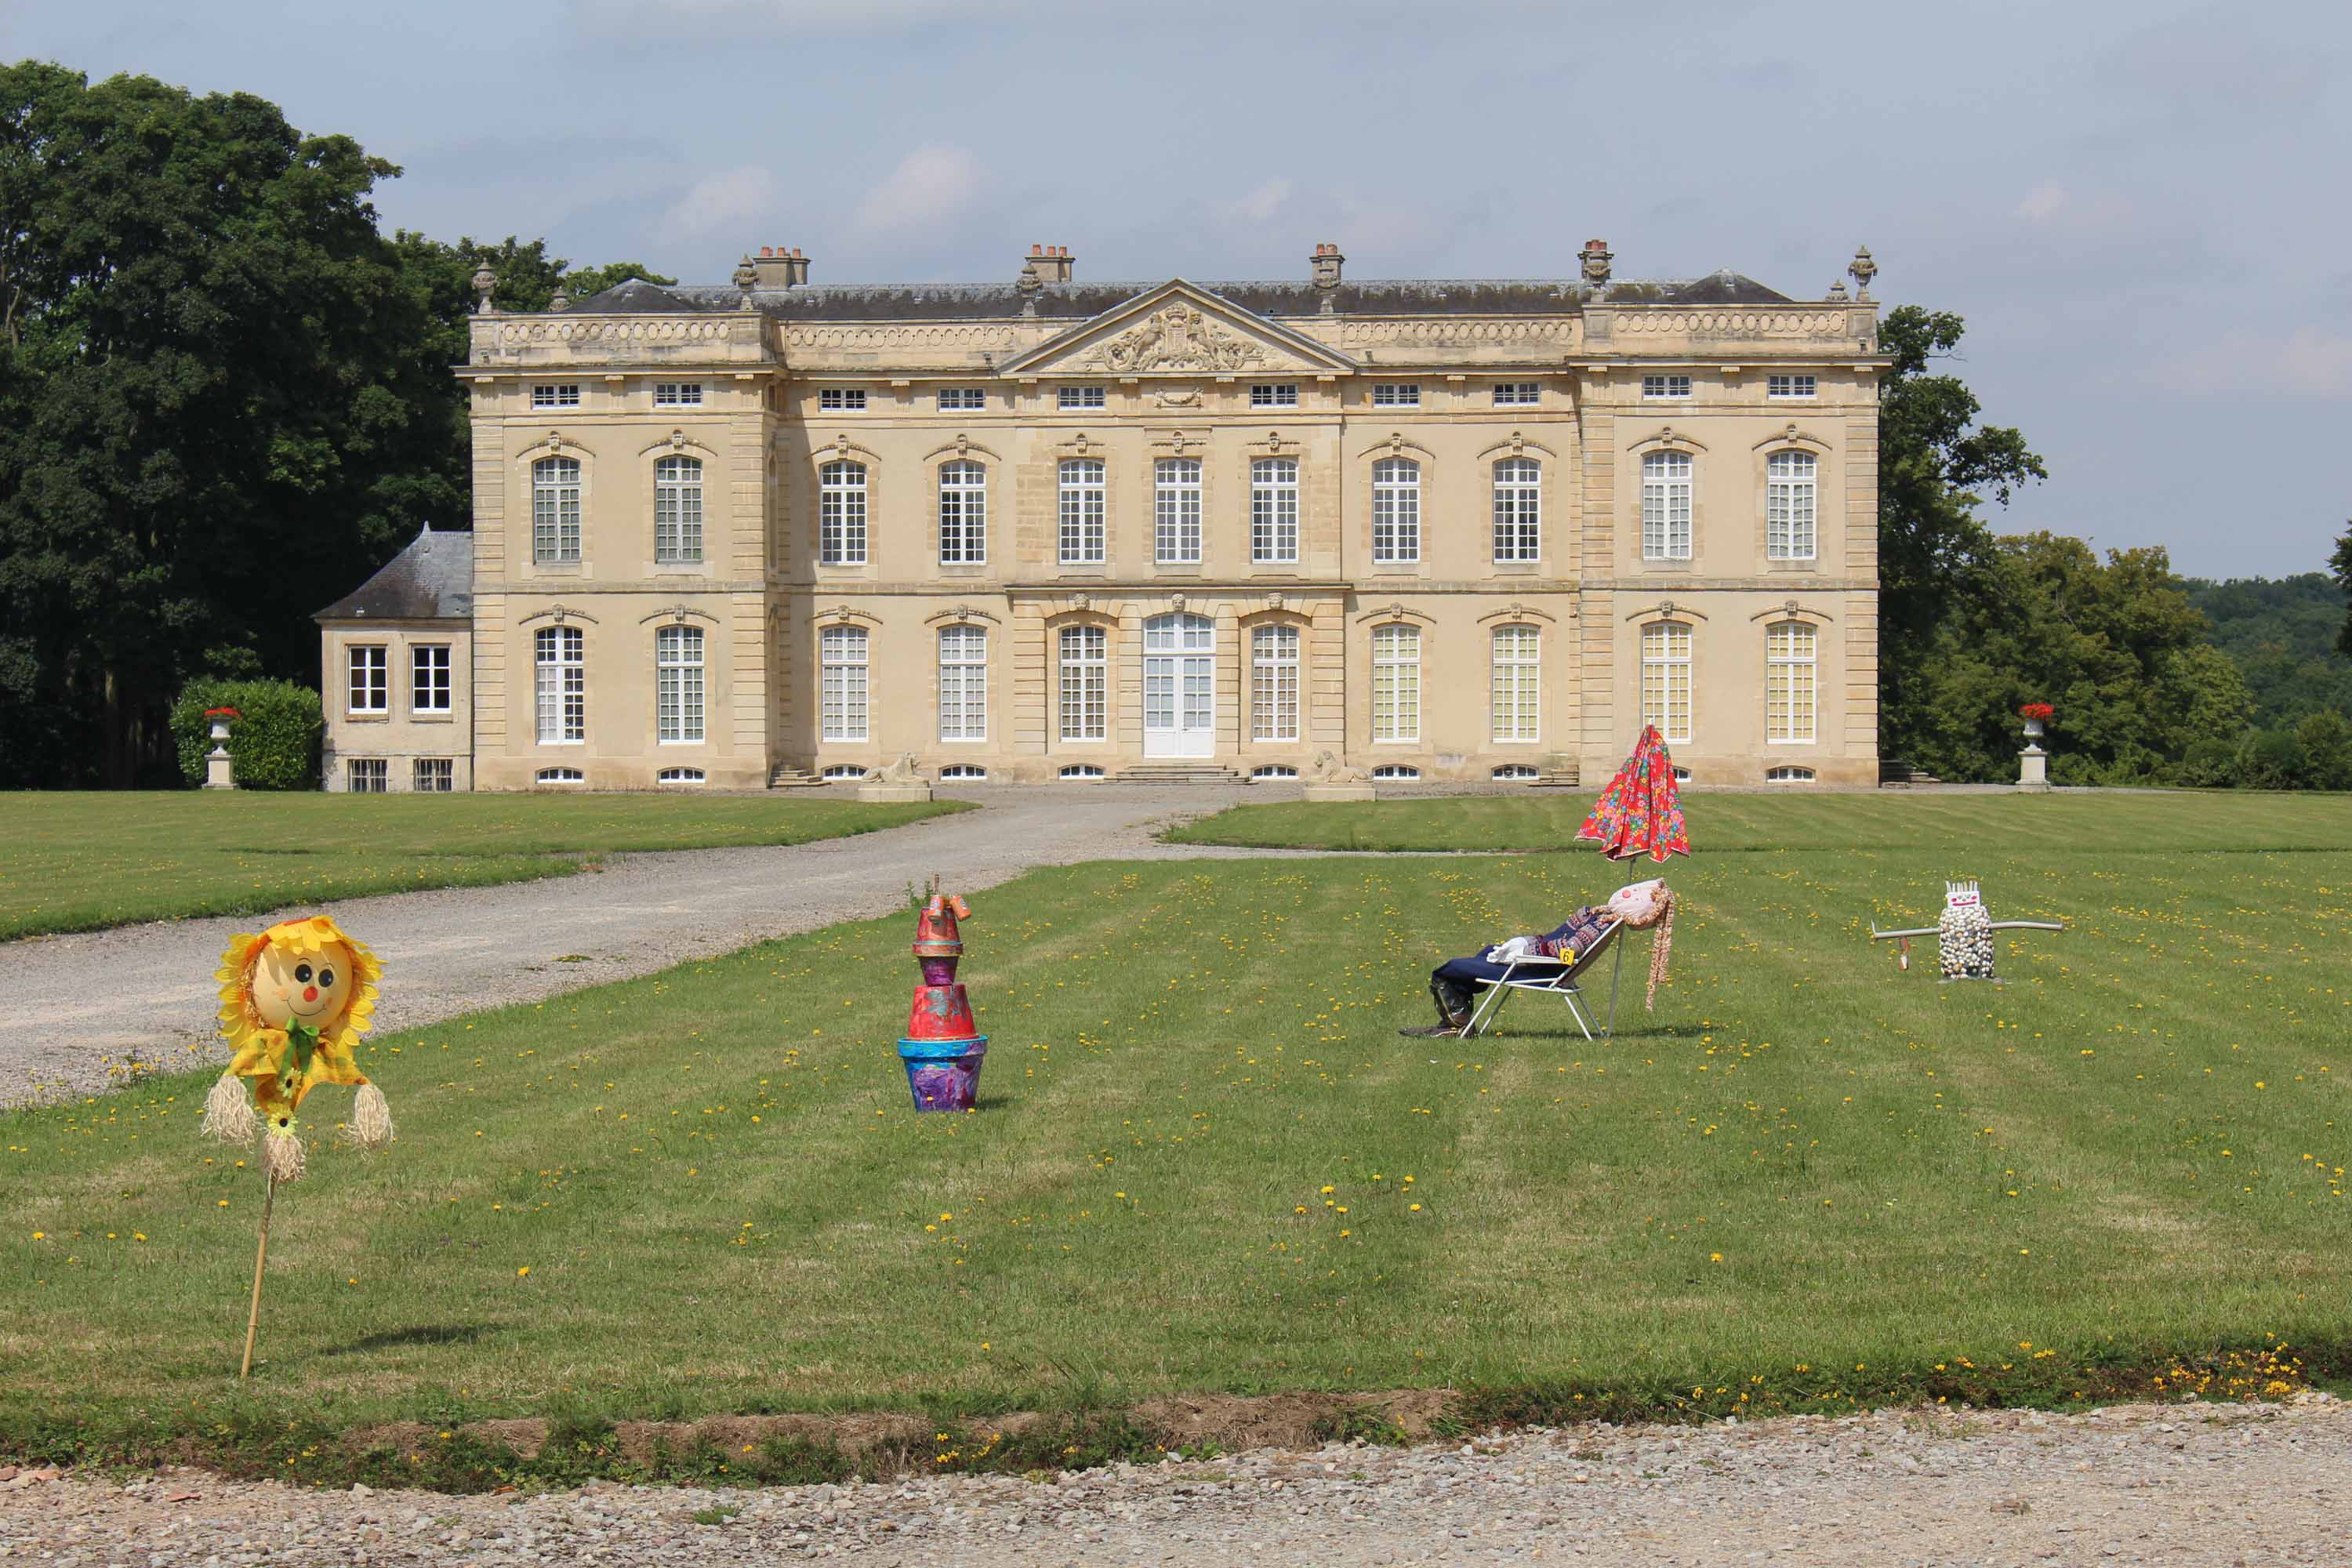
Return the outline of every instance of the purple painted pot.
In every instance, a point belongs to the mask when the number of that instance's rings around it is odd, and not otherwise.
[[[918,959],[926,986],[944,986],[953,983],[959,962],[956,956],[929,956]]]
[[[966,1039],[951,1041],[901,1040],[898,1047],[917,1111],[964,1111],[975,1109],[977,1082],[985,1056],[986,1036],[975,1036]]]

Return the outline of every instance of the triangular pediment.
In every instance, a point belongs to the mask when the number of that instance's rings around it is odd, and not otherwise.
[[[1001,374],[1139,377],[1348,373],[1358,368],[1350,357],[1177,278],[1032,348],[998,368]]]

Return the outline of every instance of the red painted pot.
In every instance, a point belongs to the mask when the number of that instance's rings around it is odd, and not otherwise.
[[[942,906],[935,911],[927,908],[919,914],[917,937],[912,951],[919,958],[960,956],[962,951],[957,920],[952,909]]]
[[[960,984],[945,985],[923,985],[916,989],[905,1037],[917,1040],[943,1041],[970,1038],[976,1034],[975,1021],[964,985]]]

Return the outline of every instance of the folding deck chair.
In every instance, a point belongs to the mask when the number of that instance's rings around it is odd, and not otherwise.
[[[1615,946],[1624,921],[1609,921],[1591,948],[1571,962],[1529,954],[1508,963],[1501,978],[1476,982],[1486,989],[1476,1001],[1468,1021],[1458,1033],[1460,1037],[1471,1037],[1487,1032],[1511,993],[1519,991],[1555,995],[1564,1001],[1588,1041],[1595,1038],[1580,979],[1604,953]],[[1612,1026],[1622,955],[1621,949],[1612,961],[1608,1020],[1601,1025],[1600,1037],[1608,1037]]]

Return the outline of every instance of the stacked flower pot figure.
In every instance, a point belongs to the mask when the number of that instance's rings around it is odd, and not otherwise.
[[[915,989],[907,1032],[898,1047],[918,1111],[963,1111],[974,1110],[977,1082],[985,1054],[987,1037],[978,1034],[966,987],[954,979],[963,949],[957,921],[971,918],[971,910],[961,898],[933,891],[919,913],[913,950],[923,977]]]

